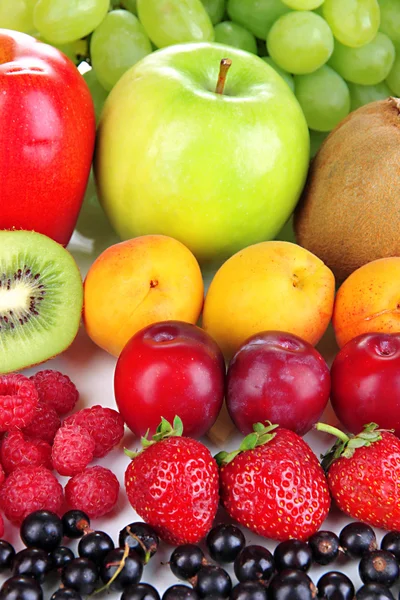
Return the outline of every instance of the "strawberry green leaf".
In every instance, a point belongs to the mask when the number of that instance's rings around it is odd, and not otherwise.
[[[225,465],[232,461],[237,455],[243,452],[253,450],[258,447],[266,444],[274,438],[275,433],[270,433],[280,426],[271,424],[272,423],[266,420],[266,424],[260,423],[253,424],[253,432],[247,435],[242,441],[238,449],[229,453],[223,451],[218,453],[214,458],[219,466]]]

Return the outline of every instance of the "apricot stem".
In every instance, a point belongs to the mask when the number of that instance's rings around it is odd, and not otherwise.
[[[223,58],[220,63],[220,67],[218,79],[216,87],[215,93],[219,94],[223,94],[225,86],[228,71],[232,64],[232,60],[228,58]]]

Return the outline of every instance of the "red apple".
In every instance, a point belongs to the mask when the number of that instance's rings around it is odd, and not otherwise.
[[[292,334],[278,331],[268,331],[253,336],[244,343],[231,360],[228,368],[226,401],[229,414],[240,431],[245,434],[250,433],[254,423],[268,420],[303,436],[319,419],[329,399],[330,385],[330,375],[328,366],[320,354],[311,344]]]
[[[178,321],[165,321],[145,327],[133,336],[122,351],[117,362],[114,381],[115,397],[118,408],[126,424],[136,435],[143,436],[149,428],[150,434],[154,433],[162,417],[172,422],[176,414],[183,420],[184,436],[200,437],[212,427],[221,409],[224,394],[225,364],[221,351],[214,340],[205,332],[194,325]]]
[[[356,434],[360,432],[366,423],[375,422],[382,428],[394,429],[396,434],[400,437],[400,334],[367,333],[352,339],[338,353],[331,367],[332,388],[331,393],[331,403],[336,415],[346,429],[350,432]]]
[[[1,200],[0,229],[20,229],[35,230],[66,246],[74,229],[83,199],[90,170],[95,138],[95,118],[93,104],[87,84],[72,62],[58,50],[23,33],[0,29],[0,194]]]

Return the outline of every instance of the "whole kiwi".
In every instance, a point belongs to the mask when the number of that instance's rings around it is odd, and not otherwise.
[[[355,270],[364,264],[383,257],[400,256],[400,99],[391,97],[387,99],[368,104],[351,113],[326,138],[311,164],[307,182],[294,216],[294,225],[296,240],[299,244],[315,254],[333,271],[337,282],[341,282]]]

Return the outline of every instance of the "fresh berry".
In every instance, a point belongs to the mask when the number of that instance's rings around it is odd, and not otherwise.
[[[81,538],[84,534],[90,527],[90,519],[88,515],[82,511],[74,509],[66,512],[62,517],[63,531],[65,536],[71,539],[77,539]]]
[[[54,408],[58,415],[65,415],[73,409],[79,398],[79,394],[75,386],[68,376],[54,370],[44,370],[40,371],[30,378],[37,390],[40,401],[44,402],[50,405]]]
[[[4,482],[6,478],[6,476],[2,465],[0,462],[0,488]],[[1,441],[0,443],[1,445]]]
[[[317,584],[318,598],[322,600],[354,600],[355,591],[354,586],[349,577],[342,573],[337,571],[331,571],[326,573],[319,579]]]
[[[149,584],[143,583],[137,583],[139,584],[134,584],[125,589],[121,596],[120,600],[160,600],[160,596],[158,592],[154,587]]]
[[[241,530],[234,525],[226,525],[222,524],[215,527],[208,533],[206,540],[207,549],[212,559],[219,563],[232,563],[245,545],[245,538]]]
[[[170,557],[169,565],[172,572],[178,579],[184,580],[188,580],[195,576],[203,565],[206,564],[205,556],[202,550],[199,546],[192,544],[184,544],[175,548]]]
[[[118,480],[111,470],[100,466],[95,466],[88,468],[74,476],[69,480],[65,488],[66,500],[70,507],[84,511],[91,518],[100,517],[110,512],[114,507],[117,502],[119,493],[119,484]]]
[[[356,600],[395,600],[393,595],[388,587],[382,584],[373,583],[369,583],[361,587],[357,592],[355,596]]]
[[[60,545],[63,537],[63,528],[61,520],[57,514],[44,510],[38,510],[28,515],[23,521],[21,525],[20,532],[21,538],[24,544],[28,547],[35,547],[50,552]]]
[[[99,405],[97,405],[80,410],[65,419],[64,425],[77,425],[86,428],[91,435],[95,442],[94,457],[102,457],[109,453],[121,440],[124,434],[124,422],[119,412],[110,408],[103,407]]]
[[[162,596],[162,600],[198,600],[199,598],[198,594],[192,589],[186,586],[178,584],[179,585],[174,585],[167,589]]]
[[[238,451],[228,454],[224,452],[217,454],[217,461],[221,466],[220,473],[221,501],[230,516],[237,522],[246,526],[254,532],[271,539],[284,540],[291,538],[305,540],[318,530],[327,515],[330,505],[329,490],[324,473],[315,454],[303,439],[292,431],[269,424],[265,425],[259,423],[254,425],[254,432],[244,439]]]
[[[387,551],[383,550],[376,550],[363,555],[359,564],[359,574],[363,583],[380,583],[391,587],[396,582],[399,577],[399,566],[397,560],[394,555]]]
[[[359,522],[352,522],[345,526],[341,531],[339,535],[339,540],[340,546],[349,558],[361,558],[366,552],[370,552],[377,549],[377,542],[374,530],[367,524]]]
[[[274,558],[276,569],[279,571],[286,569],[298,569],[306,572],[310,569],[312,562],[312,553],[310,548],[306,542],[292,539],[294,540],[287,540],[280,543],[276,546],[274,553]]]
[[[71,588],[66,588],[64,587],[54,592],[50,599],[51,600],[82,600],[82,596],[75,590]]]
[[[236,585],[232,590],[230,597],[231,600],[267,600],[267,589],[263,584],[256,582],[250,581],[242,582]]]
[[[314,534],[307,540],[312,553],[312,557],[314,562],[320,565],[326,565],[331,563],[338,557],[340,549],[339,548],[339,538],[334,532],[321,530]]]
[[[33,420],[38,403],[38,393],[35,387],[28,378],[20,374],[12,374],[8,375],[0,375],[0,433],[15,428],[24,428]]]
[[[268,596],[269,600],[313,600],[316,596],[317,590],[309,576],[304,572],[297,570],[285,570],[280,572],[272,578],[268,590]]]
[[[55,435],[61,424],[60,417],[52,406],[46,403],[39,401],[37,407],[34,418],[28,426],[23,429],[23,433],[32,438],[41,439],[52,445]]]
[[[398,490],[400,483],[400,439],[388,431],[379,430],[375,423],[366,424],[363,432],[356,436],[348,436],[336,428],[323,424],[316,424],[317,429],[330,433],[339,438],[331,450],[325,457],[323,461],[324,468],[328,471],[328,482],[331,493],[339,509],[351,517],[376,527],[381,527],[385,529],[400,529],[400,505],[397,500]]]
[[[10,474],[0,490],[0,504],[7,518],[16,525],[20,525],[25,517],[37,510],[48,510],[60,514],[64,502],[63,489],[61,485],[52,473],[44,467],[41,466],[37,467],[30,466],[17,469]]]
[[[51,446],[46,442],[40,439],[31,439],[22,432],[18,430],[14,430],[5,434],[1,442],[0,453],[0,460],[7,475],[19,467],[34,466],[43,466],[51,470],[52,469],[51,452]]]
[[[94,455],[95,442],[90,434],[85,428],[75,425],[69,425],[60,427],[55,436],[52,449],[52,458],[53,466],[60,475],[68,476],[72,476],[82,472],[93,459]]]
[[[17,553],[14,558],[12,572],[14,576],[27,576],[34,577],[40,584],[44,581],[47,574],[51,571],[53,566],[50,557],[46,551],[36,548],[27,548]]]
[[[237,557],[234,562],[234,572],[239,582],[252,581],[269,582],[275,571],[274,558],[270,551],[262,546],[258,545],[249,545],[244,548]]]
[[[0,572],[11,569],[15,555],[15,550],[12,545],[8,542],[4,540],[0,540]]]
[[[400,531],[390,531],[382,538],[381,543],[381,549],[391,552],[395,556],[398,561],[400,561]]]
[[[134,550],[128,549],[127,554],[124,548],[116,548],[107,554],[102,563],[100,570],[100,576],[104,584],[111,590],[123,591],[128,586],[139,582],[142,576],[143,570],[143,564],[139,557]]]
[[[213,595],[223,598],[229,597],[232,587],[232,582],[228,573],[221,566],[208,565],[204,565],[193,579],[193,588],[201,599]]]
[[[83,595],[87,594],[88,595],[94,592],[98,578],[98,568],[92,561],[86,558],[75,558],[74,560],[69,562],[63,569],[61,573],[61,580],[64,586],[74,589]]]
[[[52,551],[49,555],[53,565],[53,568],[57,570],[63,569],[66,564],[67,564],[75,558],[73,551],[69,548],[65,546],[59,546]]]
[[[143,522],[134,522],[123,528],[119,533],[119,546],[124,548],[126,544],[140,556],[145,564],[147,564],[151,557],[157,552],[159,544],[159,539],[153,528]]]
[[[6,580],[1,587],[0,592],[0,600],[43,600],[43,594],[41,586],[34,578],[27,576],[15,576]]]
[[[102,531],[93,531],[86,534],[81,539],[78,545],[78,553],[80,557],[89,559],[99,567],[109,552],[114,549],[114,542],[108,534]]]
[[[208,449],[199,441],[181,436],[183,427],[179,418],[175,418],[173,426],[163,419],[152,441],[145,440],[145,448],[137,454],[131,454],[132,460],[125,473],[125,485],[129,501],[139,516],[152,526],[160,537],[171,544],[197,543],[206,535],[211,528],[218,506],[219,495],[218,490],[218,468]]]

